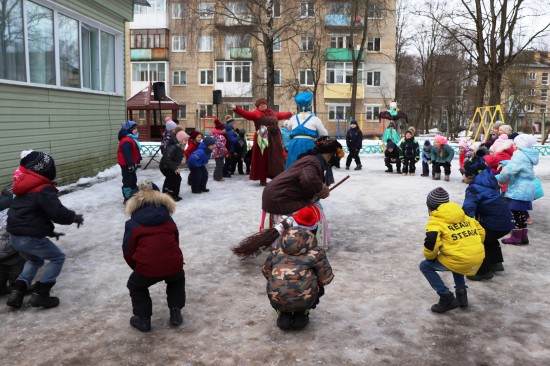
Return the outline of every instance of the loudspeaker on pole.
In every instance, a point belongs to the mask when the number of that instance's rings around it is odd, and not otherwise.
[[[213,104],[218,105],[223,103],[222,98],[222,90],[213,90]]]
[[[159,101],[163,100],[166,96],[165,87],[165,83],[163,82],[154,82],[153,85],[154,99],[155,101]]]

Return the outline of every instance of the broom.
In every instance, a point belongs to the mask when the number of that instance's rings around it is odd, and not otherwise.
[[[273,242],[279,238],[280,234],[276,228],[270,228],[247,237],[241,241],[238,245],[232,248],[233,253],[242,258],[252,257],[256,256],[270,246]],[[330,188],[330,192],[337,187],[351,176],[348,175]],[[291,225],[284,219],[279,223],[281,223],[285,232]],[[314,202],[318,201],[318,199],[311,201]]]

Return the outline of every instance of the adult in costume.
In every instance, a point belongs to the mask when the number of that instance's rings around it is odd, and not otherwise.
[[[286,164],[287,170],[298,157],[298,156],[314,147],[314,140],[320,136],[329,135],[320,119],[311,111],[313,95],[313,92],[301,92],[294,97],[299,113],[294,116],[290,119],[290,141],[288,149],[288,154]]]
[[[388,127],[384,131],[382,138],[383,144],[387,143],[390,138],[395,144],[399,145],[401,138],[399,134],[396,129],[396,121],[403,119],[405,120],[407,125],[409,125],[408,117],[406,113],[397,110],[397,104],[394,100],[390,104],[390,109],[379,113],[379,123],[382,119],[386,119],[390,121]]]
[[[230,108],[241,117],[254,122],[256,132],[253,139],[250,180],[260,180],[260,184],[265,186],[268,178],[274,178],[285,169],[285,163],[281,135],[278,123],[279,120],[287,119],[291,117],[291,112],[276,112],[270,109],[266,99],[260,98],[255,103],[257,109],[253,111],[247,111],[230,103]]]

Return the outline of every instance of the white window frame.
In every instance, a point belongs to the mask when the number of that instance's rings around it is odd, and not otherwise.
[[[351,105],[347,104],[329,104],[327,109],[328,113],[328,120],[333,121],[341,120],[342,121],[346,121],[349,119],[351,110]],[[339,114],[338,112],[339,108],[343,113]]]
[[[274,36],[273,39],[273,51],[276,52],[280,52],[281,50],[281,41],[280,36]]]
[[[187,108],[186,104],[181,104],[180,102],[180,108],[178,110],[178,119],[187,119]],[[183,112],[185,113],[182,113]]]
[[[199,14],[199,19],[213,19],[214,17],[215,3],[211,2],[202,2],[198,4]]]
[[[330,48],[348,48],[348,44],[353,43],[348,39],[353,38],[349,36],[351,35],[336,34],[330,36],[330,43],[329,41]]]
[[[326,84],[351,84],[351,80],[353,71],[353,63],[351,62],[331,61],[327,61],[325,65],[325,73],[326,75],[325,80]],[[362,82],[363,68],[365,66],[361,62],[358,72],[358,83],[361,84]],[[333,79],[332,81],[329,79]]]
[[[252,61],[216,61],[216,83],[243,83],[250,84],[252,81]],[[230,70],[231,81],[226,78],[228,70]],[[240,75],[240,80],[236,80],[239,73]],[[220,74],[220,69],[224,70]]]
[[[536,80],[536,73],[534,72],[529,72],[528,75],[529,80]]]
[[[212,35],[200,35],[198,41],[199,45],[198,50],[200,52],[213,52],[213,47],[214,39]]]
[[[535,112],[535,105],[532,103],[528,103],[526,106],[526,111],[529,112]]]
[[[541,78],[541,85],[548,85],[549,83],[549,73],[542,73]]]
[[[315,15],[315,2],[301,1],[300,4],[300,17],[303,18],[313,18]]]
[[[274,69],[274,85],[276,86],[280,86],[282,83],[282,73],[281,69]],[[268,84],[267,83],[267,69],[264,69],[264,85]]]
[[[547,112],[547,108],[545,104],[544,104],[540,106],[540,113],[542,114],[546,114]]]
[[[185,36],[181,35],[173,35],[171,38],[171,42],[172,52],[186,52],[186,41]]]
[[[199,69],[198,72],[198,84],[201,86],[210,86],[214,84],[214,69]],[[209,75],[209,74],[211,74],[212,83],[208,83]],[[205,82],[202,82],[204,78]]]
[[[281,16],[282,6],[281,2],[283,1],[281,0],[273,0],[273,17],[276,18],[280,18]]]
[[[186,70],[175,70],[173,71],[172,84],[175,86],[186,86],[187,84],[187,79]],[[177,74],[177,78],[178,82],[176,82],[176,76]],[[183,83],[182,81],[183,78]]]
[[[183,19],[185,16],[185,7],[183,3],[172,3],[172,8],[171,6],[172,14],[172,18],[170,19]]]
[[[378,71],[368,71],[370,72],[366,72],[365,85],[369,87],[379,87],[381,83],[382,72]],[[371,78],[371,82],[369,84],[369,77]],[[377,81],[378,83],[375,82]]]
[[[365,120],[370,121],[378,121],[378,114],[379,116],[381,106],[378,104],[374,105],[376,104],[369,105],[371,104],[366,104],[365,107]],[[370,119],[369,117],[370,114]]]
[[[304,35],[306,36],[301,36],[300,41],[300,51],[313,51],[315,46],[315,37],[311,35]]]
[[[369,8],[367,14],[368,19],[382,19],[383,5],[382,3],[375,2],[371,2],[368,4]]]
[[[199,118],[201,118],[205,116],[213,116],[214,114],[214,109],[213,104],[205,103],[198,103],[197,109],[199,113]]]
[[[367,43],[367,52],[380,52],[381,50],[381,37],[369,37]]]
[[[300,86],[314,86],[314,74],[312,69],[302,69],[300,70],[299,71],[299,80]],[[309,78],[311,83],[307,82]]]
[[[531,88],[529,91],[528,95],[532,97],[536,96],[536,92],[534,88]]]
[[[132,82],[148,82],[152,83],[157,81],[166,82],[166,71],[168,66],[166,62],[131,62],[131,72],[132,70],[131,78]],[[136,65],[140,65],[140,69],[136,72],[140,72],[140,75],[145,75],[144,80],[143,81],[141,77],[139,80],[134,79],[134,68],[138,66]],[[159,68],[160,64],[164,66],[164,70],[160,71],[159,72]],[[147,66],[147,70],[144,70],[144,66]],[[153,77],[155,75],[158,77]],[[156,66],[153,68],[152,66]]]
[[[541,89],[540,100],[543,101],[547,101],[548,99],[548,89]]]

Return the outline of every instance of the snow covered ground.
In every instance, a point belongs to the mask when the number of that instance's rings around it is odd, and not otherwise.
[[[311,315],[309,327],[299,332],[283,332],[276,327],[276,315],[267,298],[261,268],[267,252],[252,260],[242,261],[232,254],[230,248],[259,228],[262,186],[238,175],[223,182],[212,181],[210,167],[209,194],[192,195],[188,186],[182,185],[183,200],[178,203],[174,218],[180,229],[181,246],[185,257],[187,304],[183,311],[184,324],[178,328],[169,327],[163,282],[151,288],[154,307],[151,333],[142,333],[130,327],[131,305],[126,282],[131,271],[123,260],[121,246],[125,217],[123,210],[118,167],[113,167],[97,177],[79,182],[81,188],[73,191],[75,184],[60,198],[66,206],[84,215],[84,226],[58,226],[57,230],[66,233],[58,242],[68,257],[53,294],[62,300],[56,309],[41,310],[25,306],[17,311],[0,305],[0,360],[5,365],[407,365],[550,365],[550,300],[546,292],[550,286],[548,238],[550,231],[550,200],[548,196],[534,203],[529,246],[503,246],[505,270],[488,282],[468,282],[470,306],[441,315],[429,311],[438,298],[418,269],[422,254],[425,222],[429,219],[425,203],[427,192],[440,185],[448,190],[452,201],[462,203],[466,186],[461,182],[455,158],[450,182],[386,173],[381,155],[362,156],[363,171],[335,169],[336,181],[350,173],[352,177],[322,202],[331,225],[333,241],[327,253],[336,277]],[[550,195],[550,158],[544,156],[536,170],[546,192]],[[138,171],[138,179],[151,179],[161,186],[164,179],[153,162],[148,169]],[[451,286],[451,275],[443,274],[444,281]]]

